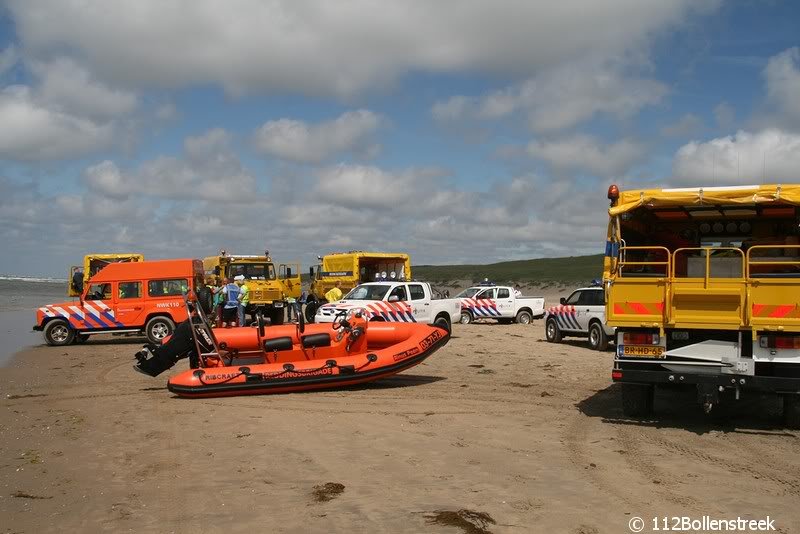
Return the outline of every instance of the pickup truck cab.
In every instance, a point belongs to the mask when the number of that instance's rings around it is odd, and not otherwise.
[[[515,322],[523,324],[529,324],[536,318],[545,316],[543,297],[531,297],[515,296],[514,288],[507,286],[472,286],[455,296],[461,301],[461,312],[460,323],[468,324],[478,319],[494,319],[501,323],[508,323]]]
[[[436,325],[450,332],[452,323],[459,320],[461,312],[460,299],[435,299],[430,284],[421,282],[375,282],[362,284],[354,288],[340,301],[324,304],[318,308],[315,317],[315,322],[333,322],[338,313],[354,308],[365,308],[369,321],[406,322],[418,322]]]
[[[33,330],[42,331],[47,344],[58,346],[85,341],[90,335],[107,333],[118,334],[145,334],[152,343],[159,343],[173,332],[176,324],[188,318],[183,300],[183,293],[194,289],[203,281],[203,266],[200,260],[180,259],[176,260],[144,261],[119,263],[110,263],[89,278],[79,298],[72,301],[50,304],[38,308]]]
[[[607,350],[609,340],[614,340],[615,328],[606,326],[605,301],[605,293],[602,287],[586,287],[577,289],[568,297],[560,299],[560,305],[548,308],[545,323],[547,341],[557,343],[567,336],[580,337],[588,337],[590,347],[597,350]]]

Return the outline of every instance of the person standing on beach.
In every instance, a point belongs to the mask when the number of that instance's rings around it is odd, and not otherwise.
[[[222,327],[233,326],[237,319],[238,310],[240,305],[239,300],[240,290],[238,285],[230,282],[230,279],[226,278],[225,280],[225,284],[222,290],[224,294],[224,303],[222,311]]]
[[[245,317],[245,313],[250,301],[249,288],[246,284],[244,275],[239,275],[235,277],[236,284],[239,288],[239,293],[238,298],[239,302],[238,307],[238,318],[239,326],[246,326]]]
[[[336,302],[342,299],[343,294],[340,288],[341,282],[337,281],[334,287],[325,294],[325,298],[326,298],[328,302]]]

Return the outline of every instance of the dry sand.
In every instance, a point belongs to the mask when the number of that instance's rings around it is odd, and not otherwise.
[[[165,378],[149,379],[130,369],[137,344],[99,339],[66,348],[38,347],[20,354],[1,372],[0,516],[4,532],[484,532],[509,532],[624,533],[632,516],[646,518],[648,533],[652,516],[773,517],[780,532],[800,531],[800,462],[798,434],[781,429],[777,402],[766,398],[732,404],[706,417],[694,404],[693,392],[663,391],[656,398],[657,420],[635,421],[622,417],[618,388],[609,383],[613,352],[595,353],[576,340],[558,346],[544,342],[542,320],[530,326],[486,324],[456,325],[453,340],[424,364],[377,385],[344,391],[200,400],[178,400],[165,390]],[[431,522],[437,517],[461,527]]]

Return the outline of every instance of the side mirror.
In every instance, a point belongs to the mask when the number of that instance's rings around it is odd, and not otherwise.
[[[400,297],[396,295],[393,295],[388,297],[388,302],[398,302],[400,301]]]
[[[560,303],[561,305],[565,305],[566,303],[566,299],[565,297],[561,297],[560,299]]]

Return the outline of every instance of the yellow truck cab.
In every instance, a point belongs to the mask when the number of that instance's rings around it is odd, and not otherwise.
[[[231,281],[238,275],[244,276],[251,300],[246,313],[253,314],[260,312],[270,319],[273,325],[284,324],[284,311],[289,297],[298,298],[301,292],[300,265],[296,263],[279,264],[276,268],[267,250],[263,255],[242,255],[230,254],[222,250],[219,255],[203,258],[203,266],[208,284],[215,285],[222,279],[227,278]]]
[[[112,263],[131,262],[140,262],[144,261],[144,255],[137,253],[105,253],[101,254],[89,254],[84,257],[83,266],[72,266],[69,273],[67,295],[70,297],[80,297],[83,292],[84,287],[90,278],[96,274],[104,267]]]
[[[350,290],[362,283],[386,280],[396,281],[405,280],[411,280],[411,272],[410,255],[401,253],[369,252],[363,251],[351,251],[329,254],[323,257],[318,255],[319,264],[309,269],[310,289],[307,300],[305,315],[307,322],[313,322],[318,307],[327,302],[325,295],[338,283],[343,294],[347,294]]]
[[[604,268],[607,325],[616,328],[616,350],[612,379],[622,384],[623,411],[632,417],[651,413],[655,386],[687,383],[697,388],[698,398],[707,412],[726,394],[737,399],[748,391],[782,394],[787,427],[800,428],[800,184],[765,185],[619,191],[616,185],[609,188],[610,209]]]

